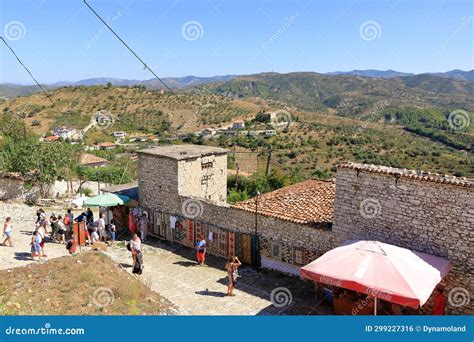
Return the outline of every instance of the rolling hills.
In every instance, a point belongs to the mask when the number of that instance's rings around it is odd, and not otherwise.
[[[19,97],[0,103],[0,115],[18,115],[37,135],[43,135],[54,126],[67,125],[82,129],[90,123],[94,113],[103,110],[114,118],[113,125],[104,130],[90,130],[85,137],[88,144],[114,140],[110,133],[117,130],[140,134],[154,133],[162,139],[177,133],[184,135],[206,127],[226,126],[235,119],[244,119],[251,130],[257,123],[252,120],[257,113],[279,109],[288,111],[295,122],[288,131],[280,131],[276,137],[224,137],[187,141],[202,144],[211,144],[227,147],[238,146],[249,151],[261,150],[259,166],[265,165],[265,152],[269,146],[273,148],[272,167],[276,167],[297,178],[333,176],[335,164],[348,160],[401,167],[423,169],[428,171],[474,177],[472,113],[467,112],[467,124],[459,131],[451,130],[447,120],[448,108],[457,108],[462,102],[468,109],[473,96],[469,94],[438,93],[420,89],[417,84],[407,85],[398,77],[383,79],[346,75],[332,76],[310,73],[277,74],[269,73],[235,78],[216,84],[200,85],[181,91],[178,96],[159,90],[152,90],[136,87],[71,86],[49,90],[54,106],[42,93]],[[463,88],[465,80],[450,79],[450,85]]]

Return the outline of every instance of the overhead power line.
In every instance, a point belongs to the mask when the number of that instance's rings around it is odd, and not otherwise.
[[[176,96],[177,99],[186,107],[192,111],[198,116],[198,112],[193,109],[187,103],[181,99],[179,95],[160,78],[131,47],[120,37],[102,17],[90,6],[86,0],[82,0],[85,4],[95,15],[115,36],[119,40],[135,57],[143,65],[144,69],[149,71],[169,92]]]
[[[22,67],[26,70],[30,77],[36,84],[41,90],[44,94],[51,102],[55,107],[55,105],[54,101],[51,97],[37,80],[26,66],[21,60],[10,45],[9,45],[3,37],[0,37],[0,38],[5,45],[12,53]]]

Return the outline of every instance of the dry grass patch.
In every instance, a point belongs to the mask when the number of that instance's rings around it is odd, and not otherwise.
[[[12,269],[0,271],[0,314],[7,315],[151,315],[172,315],[178,312],[171,302],[152,291],[136,278],[124,270],[104,254],[96,252],[88,252],[75,257],[68,256],[51,260],[44,264],[39,263]]]

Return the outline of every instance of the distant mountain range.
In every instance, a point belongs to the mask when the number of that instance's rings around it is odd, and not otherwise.
[[[431,73],[415,74],[402,72],[391,70],[378,70],[370,69],[365,70],[339,71],[321,74],[312,72],[302,72],[285,74],[273,73],[263,73],[258,75],[319,75],[317,81],[329,80],[330,78],[335,77],[335,79],[327,82],[332,83],[335,81],[344,83],[342,76],[353,77],[362,77],[372,79],[381,79],[394,80],[408,87],[422,89],[428,91],[439,93],[455,93],[474,94],[474,70],[466,71],[457,69],[446,72],[438,73]],[[57,88],[67,86],[82,86],[105,85],[110,82],[113,86],[126,86],[143,85],[150,89],[163,89],[162,83],[155,79],[143,80],[132,80],[126,79],[101,77],[86,79],[74,82],[63,81],[52,84],[45,85],[46,89]],[[244,79],[251,77],[255,77],[256,75],[222,75],[224,76],[201,77],[194,76],[176,77],[170,77],[161,79],[171,88],[176,89],[182,89],[205,85],[220,85],[230,81]],[[0,97],[8,99],[14,97],[28,95],[38,91],[37,86],[4,83],[0,85]]]
[[[134,80],[102,77],[100,78],[93,78],[76,81],[77,82],[62,81],[51,84],[44,85],[44,89],[50,89],[68,86],[84,86],[105,85],[110,82],[113,86],[125,86],[144,85],[148,88],[153,89],[160,89],[164,88],[163,84],[156,79],[142,80]],[[206,77],[199,77],[190,75],[192,76],[162,78],[163,82],[173,89],[181,89],[203,84],[224,82],[232,79],[238,76],[233,75],[229,75]],[[29,95],[38,91],[39,90],[37,86],[29,85],[21,85],[9,83],[2,83],[0,86],[0,97],[6,98],[6,99],[19,96]]]
[[[441,76],[430,74],[424,74],[387,78],[380,78],[346,74],[338,75],[328,75],[311,72],[298,72],[289,74],[265,73],[237,77],[224,83],[202,85],[191,89],[205,93],[214,93],[238,99],[259,97],[268,100],[282,102],[303,110],[319,112],[335,112],[340,116],[362,119],[378,116],[388,107],[397,108],[409,107],[414,108],[436,108],[440,110],[448,110],[463,109],[474,113],[474,82],[459,77],[459,72],[454,73],[457,77],[449,78],[445,73]],[[472,72],[463,72],[467,75]]]
[[[349,75],[366,77],[377,78],[386,78],[388,79],[398,77],[407,77],[425,75],[432,75],[440,77],[448,78],[452,78],[465,80],[469,82],[474,82],[474,70],[466,71],[455,69],[447,72],[427,73],[417,74],[401,72],[393,70],[387,70],[383,71],[379,70],[370,69],[368,70],[355,70],[344,72],[346,71],[340,71],[325,73],[325,75]]]
[[[57,82],[48,86],[54,88],[66,86],[81,86],[104,85],[110,82],[113,86],[123,86],[144,85],[150,88],[157,88],[159,89],[163,87],[162,83],[155,79],[143,80],[134,80],[115,78],[89,78],[91,79],[86,79],[75,82]],[[224,82],[232,79],[236,77],[235,75],[229,75],[206,77],[199,77],[190,75],[192,76],[162,78],[163,82],[169,86],[169,87],[178,89],[208,83]]]

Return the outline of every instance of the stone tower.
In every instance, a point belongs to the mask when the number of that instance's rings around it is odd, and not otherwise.
[[[200,145],[172,145],[157,147],[139,151],[138,172],[140,199],[141,205],[149,207],[160,205],[159,201],[172,200],[178,196],[198,198],[217,205],[225,205],[227,190],[227,156],[228,150],[220,148]]]

